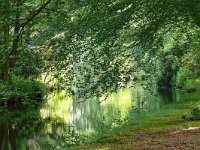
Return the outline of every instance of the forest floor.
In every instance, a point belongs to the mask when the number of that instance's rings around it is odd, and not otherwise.
[[[105,150],[156,150],[189,150],[200,149],[200,128],[194,127],[195,128],[190,127],[190,128],[179,130],[174,131],[170,130],[163,131],[149,132],[140,132],[136,133],[134,132],[130,132],[127,134],[123,134],[118,136],[118,138],[114,139],[110,139],[110,141],[107,137],[107,142],[104,142],[104,145],[98,145],[88,148],[84,147],[86,148],[81,147],[84,149]]]

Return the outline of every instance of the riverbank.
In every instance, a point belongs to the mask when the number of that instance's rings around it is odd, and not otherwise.
[[[199,93],[198,93],[189,94],[183,99],[172,104],[167,105],[155,111],[155,110],[148,112],[144,113],[136,119],[130,118],[128,122],[124,125],[116,129],[115,130],[114,134],[104,137],[100,139],[85,146],[75,147],[73,149],[88,149],[95,150],[93,149],[100,150],[115,149],[117,150],[126,149],[130,150],[135,149],[179,149],[188,149],[186,150],[195,149],[200,149],[200,129],[197,127],[200,127],[200,121],[187,121],[182,119],[182,115],[191,115],[191,110],[200,105]],[[186,99],[191,96],[191,100]]]
[[[170,149],[191,150],[196,149],[200,149],[200,129],[198,128],[191,128],[193,127],[185,129],[178,130],[174,130],[154,131],[149,131],[141,132],[143,131],[137,132],[137,133],[133,131],[128,133],[129,134],[124,134],[118,135],[118,138],[110,140],[107,140],[107,142],[104,142],[104,145],[102,144],[90,147],[85,147],[81,149],[86,149],[107,150],[123,150],[121,149],[132,150],[134,149],[139,150],[146,150],[153,149],[151,150],[163,149],[161,150]]]

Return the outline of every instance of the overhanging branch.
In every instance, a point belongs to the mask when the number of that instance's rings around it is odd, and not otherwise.
[[[24,27],[38,15],[51,1],[52,0],[45,0],[44,2],[36,7],[35,10],[34,10],[28,14],[25,18],[25,20],[23,23],[22,22],[20,26],[21,28],[22,31]]]

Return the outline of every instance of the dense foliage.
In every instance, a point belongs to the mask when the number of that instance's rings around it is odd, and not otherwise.
[[[21,105],[28,106],[39,104],[43,98],[46,92],[46,89],[44,85],[43,84],[36,81],[26,80],[23,79],[18,77],[13,77],[12,80],[13,81],[11,85],[5,84],[2,81],[0,84],[0,105],[3,106],[7,107],[8,106],[12,107],[13,106],[17,106]]]
[[[2,0],[0,8],[0,15],[1,13],[0,40],[1,44],[0,49],[0,79],[5,83],[15,86],[11,79],[16,76],[26,79],[41,79],[52,84],[66,90],[66,93],[81,101],[92,95],[101,96],[102,93],[112,92],[130,84],[141,81],[156,82],[160,88],[187,88],[187,82],[199,77],[199,46],[199,28],[200,24],[199,20],[200,12],[199,7],[200,3],[196,0],[170,0],[166,1],[162,0],[103,0],[99,1],[93,0],[81,0],[71,1],[57,0],[53,1],[49,0],[38,0],[34,1],[26,0]]]

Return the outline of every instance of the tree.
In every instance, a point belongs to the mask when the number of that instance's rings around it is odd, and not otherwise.
[[[3,44],[2,48],[2,62],[0,63],[3,69],[1,69],[1,80],[9,82],[9,71],[16,64],[16,60],[18,55],[20,39],[28,32],[30,36],[28,40],[31,41],[31,46],[37,47],[41,53],[45,64],[43,72],[53,74],[67,84],[63,86],[72,94],[71,86],[79,74],[81,79],[77,83],[76,87],[81,87],[85,93],[91,92],[98,88],[101,92],[111,91],[115,91],[123,85],[134,79],[137,68],[144,69],[147,73],[149,67],[145,66],[144,62],[157,60],[162,61],[161,59],[165,57],[166,50],[162,50],[165,46],[166,35],[172,33],[176,30],[178,34],[186,36],[186,34],[190,35],[195,34],[195,31],[199,32],[198,29],[200,24],[197,18],[199,17],[199,2],[195,0],[190,1],[184,0],[170,0],[166,1],[162,0],[119,0],[114,2],[110,0],[88,1],[52,1],[50,6],[50,0],[46,0],[41,3],[36,0],[37,7],[35,8],[33,4],[29,5],[32,11],[28,12],[26,8],[31,1],[22,2],[18,1],[14,2],[6,1],[2,4],[3,16],[2,21],[4,25],[1,34]],[[182,41],[188,41],[184,43],[176,43],[169,49],[173,51],[175,47],[179,47],[179,49],[185,53],[186,48],[192,48],[184,45],[190,45],[185,43],[189,43],[190,39],[187,38]],[[143,52],[137,53],[133,50],[137,47],[141,47]],[[137,54],[139,58],[144,59],[143,66],[136,64],[141,62],[136,57]],[[10,9],[14,7],[15,11],[6,14],[5,11]],[[13,33],[8,31],[14,29]]]
[[[1,8],[1,12],[2,16],[0,21],[2,25],[0,29],[1,30],[0,34],[1,38],[1,43],[2,43],[0,51],[1,56],[1,60],[0,67],[1,65],[0,76],[0,80],[2,80],[8,83],[9,83],[11,78],[12,70],[16,63],[16,60],[21,56],[18,56],[19,52],[20,43],[21,39],[24,29],[36,16],[40,14],[45,7],[52,1],[50,0],[46,0],[42,2],[36,1],[35,5],[38,5],[35,7],[31,5],[31,8],[25,8],[32,2],[28,1],[16,0],[17,1],[4,0],[2,3]],[[31,9],[31,11],[28,10]]]
[[[58,13],[54,19],[42,33],[35,37],[42,37],[41,34],[48,32],[49,28],[54,30],[52,38],[44,38],[40,41],[45,41],[47,48],[51,51],[49,64],[51,71],[60,73],[56,76],[69,85],[64,85],[70,92],[72,83],[82,90],[86,93],[93,91],[98,87],[103,93],[107,91],[115,91],[122,86],[118,83],[126,83],[134,78],[129,77],[134,76],[137,69],[142,69],[146,72],[152,73],[159,68],[163,74],[166,67],[164,63],[168,56],[173,56],[180,59],[169,65],[169,68],[182,58],[177,54],[172,54],[176,51],[182,55],[192,48],[191,39],[198,30],[198,23],[197,18],[198,14],[198,1],[189,2],[185,0],[170,1],[158,0],[144,0],[140,1],[120,0],[116,2],[105,0],[102,1],[70,1],[65,3],[65,8]],[[169,42],[172,39],[179,41],[174,43],[171,47],[166,47],[167,34]],[[136,53],[133,49],[138,46],[142,48],[140,53]],[[162,69],[156,66],[155,60],[163,64]],[[55,26],[55,22],[60,22],[59,27]],[[170,75],[168,80],[171,80],[175,74]],[[138,58],[144,59],[143,64]],[[176,33],[174,37],[169,34]],[[184,39],[180,36],[187,37]],[[77,80],[75,83],[71,81]],[[153,69],[154,66],[158,68]],[[179,69],[177,67],[174,71]],[[76,80],[77,76],[80,77]],[[149,64],[147,66],[145,62]]]

